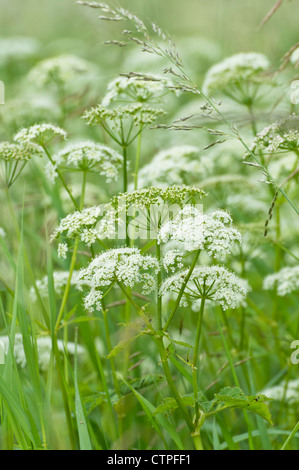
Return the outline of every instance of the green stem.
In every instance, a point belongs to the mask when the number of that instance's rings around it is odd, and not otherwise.
[[[167,331],[169,327],[169,326],[173,319],[180,304],[181,299],[184,293],[186,287],[195,267],[197,263],[198,259],[200,255],[200,250],[198,250],[194,258],[186,277],[184,282],[183,283],[176,301],[175,306],[166,324],[163,329],[163,331]]]
[[[80,210],[78,205],[72,194],[64,180],[64,179],[61,173],[57,168],[56,171],[61,182],[71,199],[74,205],[77,210]],[[55,164],[49,152],[45,146],[43,146],[43,148],[52,165],[56,165]]]
[[[134,183],[134,187],[136,191],[138,188],[138,176],[140,163],[141,149],[142,137],[142,133],[141,130],[138,137],[137,148],[136,159],[135,164]]]
[[[205,304],[205,297],[203,297],[201,303],[200,311],[199,314],[198,318],[196,336],[192,368],[193,384],[194,398],[195,406],[196,420],[196,424],[199,420],[200,416],[200,412],[198,404],[198,398],[197,375],[197,367],[199,352],[199,347],[202,328],[203,319]]]
[[[161,270],[159,270],[157,276],[157,285],[158,283],[157,290],[157,327],[160,332],[162,329],[162,298],[159,291],[160,291],[160,287],[162,282],[162,275]],[[159,263],[160,263],[161,257],[161,249],[160,245],[156,242],[156,256]]]

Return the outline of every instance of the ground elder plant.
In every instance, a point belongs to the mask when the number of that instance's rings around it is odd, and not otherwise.
[[[45,48],[40,41],[15,37],[1,40],[0,72],[5,64],[7,77],[13,77],[6,108],[0,110],[1,227],[0,236],[0,448],[4,450],[141,450],[187,452],[191,450],[298,450],[298,311],[299,272],[298,268],[299,192],[298,105],[292,101],[290,84],[296,79],[299,47],[292,46],[279,64],[279,51],[256,49],[234,38],[234,49],[211,38],[192,36],[174,40],[158,23],[160,17],[145,20],[121,5],[80,1],[72,6],[79,16],[74,35],[78,41],[57,38]],[[280,1],[263,21],[267,22],[280,6]],[[86,35],[81,37],[81,25],[86,23]],[[41,96],[44,108],[40,115],[38,105]]]

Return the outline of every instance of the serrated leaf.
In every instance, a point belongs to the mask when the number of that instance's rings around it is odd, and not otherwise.
[[[124,350],[133,342],[139,337],[143,335],[139,334],[138,334],[125,339],[119,342],[112,350],[107,357],[107,359],[111,359],[115,357]]]
[[[250,396],[246,396],[241,389],[236,387],[232,388],[230,387],[226,387],[217,394],[215,394],[215,398],[218,403],[224,403],[227,407],[232,408],[238,408],[250,411],[260,416],[271,424],[272,424],[271,414],[267,405],[266,402],[271,400],[264,395]]]
[[[157,407],[155,412],[155,416],[157,414],[162,414],[166,415],[175,411],[178,407],[177,403],[175,399],[171,397],[168,397],[163,400],[162,404]],[[182,397],[182,400],[185,406],[193,407],[194,405],[194,397],[189,395],[187,395]]]

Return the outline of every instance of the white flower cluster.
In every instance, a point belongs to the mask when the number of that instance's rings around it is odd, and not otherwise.
[[[207,300],[221,305],[223,309],[233,309],[238,307],[249,291],[249,287],[247,281],[240,278],[232,272],[221,266],[207,266],[205,267],[196,267],[191,275],[189,279],[181,301],[181,306],[188,306],[188,301],[196,304],[203,298]],[[179,272],[168,278],[164,281],[160,289],[161,296],[169,295],[172,292],[178,294],[184,283],[189,270]]]
[[[220,63],[212,67],[207,73],[203,87],[204,92],[209,94],[219,90],[224,90],[232,85],[243,82],[258,83],[265,81],[265,77],[264,73],[269,69],[270,65],[267,57],[262,54],[256,53],[240,53],[227,58]]]
[[[56,295],[60,298],[62,296],[69,277],[69,271],[54,271],[53,274],[54,287]],[[48,276],[46,276],[40,280],[36,280],[36,286],[38,290],[41,297],[46,299],[49,295],[48,286]],[[35,291],[34,287],[31,287],[29,294],[33,302],[37,300]],[[77,272],[74,270],[71,281],[71,285],[75,285],[77,278]]]
[[[139,128],[151,124],[161,116],[165,114],[164,110],[141,103],[136,103],[112,108],[108,108],[101,105],[90,109],[82,116],[90,126],[96,125],[104,123],[113,130],[121,131],[122,123],[125,119],[130,119],[135,126]]]
[[[282,269],[278,272],[274,274],[267,276],[264,280],[263,286],[265,290],[277,290],[277,294],[280,296],[285,296],[297,291],[299,291],[299,265],[294,267],[287,267]]]
[[[149,102],[158,98],[168,90],[173,87],[173,83],[165,77],[153,75],[146,75],[146,80],[142,76],[130,77],[119,77],[110,82],[108,86],[108,91],[102,101],[102,105],[105,107],[109,106],[113,102],[122,100],[145,103],[145,102]]]
[[[210,169],[211,162],[210,159],[203,157],[200,158],[200,152],[198,147],[185,145],[183,146],[178,146],[162,151],[155,155],[151,162],[142,168],[139,173],[139,187],[158,186],[181,185],[191,180],[199,181]]]
[[[258,148],[265,150],[270,154],[275,153],[279,151],[298,151],[299,147],[299,130],[298,132],[299,120],[298,115],[294,114],[285,119],[279,122],[274,123],[269,126],[267,126],[264,130],[257,134],[251,149],[254,152]]]
[[[87,172],[97,172],[101,175],[106,177],[107,182],[111,182],[113,180],[117,180],[119,170],[122,166],[123,162],[123,157],[116,151],[104,145],[93,143],[95,142],[84,142],[70,145],[53,157],[54,167],[53,171],[55,174],[55,169],[58,167],[64,170],[77,170]]]
[[[298,404],[299,402],[299,379],[293,380],[286,383],[286,381],[281,382],[280,384],[274,387],[269,388],[262,392],[267,395],[266,396],[275,401],[281,401],[284,399],[289,405]]]
[[[60,221],[59,226],[55,230],[51,237],[51,242],[62,236],[72,240],[78,238],[89,246],[93,244],[96,241],[98,234],[96,227],[99,219],[103,213],[103,208],[99,206],[93,206],[80,211],[76,211],[68,215]],[[60,257],[65,257],[67,250],[67,245],[63,244],[60,244]]]
[[[15,135],[14,140],[19,143],[26,144],[34,143],[43,146],[45,146],[55,138],[58,137],[66,141],[67,134],[64,130],[52,124],[47,123],[38,124],[21,130]]]
[[[24,162],[30,160],[34,156],[42,157],[41,151],[38,146],[31,144],[24,145],[22,144],[14,144],[7,142],[0,142],[0,158],[8,162],[11,161],[20,161]]]
[[[4,38],[0,38],[0,64],[6,64],[12,61],[23,61],[30,58],[34,57],[39,53],[41,44],[34,38],[26,37],[6,37]]]
[[[109,288],[114,282],[121,282],[124,286],[132,288],[136,285],[141,285],[144,293],[151,293],[155,286],[155,276],[151,274],[151,270],[155,274],[160,270],[160,266],[157,260],[149,255],[142,255],[139,249],[135,248],[118,248],[106,251],[95,258],[86,268],[79,271],[77,283],[78,288],[82,290],[83,286],[87,286],[90,290],[84,300],[84,305],[87,310],[97,309],[101,312],[102,308],[101,302],[104,288]]]
[[[52,341],[50,337],[40,337],[36,339],[37,347],[38,361],[40,370],[45,371],[48,369],[50,363],[52,350]],[[21,334],[16,334],[14,342],[14,354],[15,360],[18,366],[25,369],[27,362],[25,352],[23,344],[23,338]],[[75,344],[69,341],[66,345],[62,340],[58,340],[58,348],[61,353],[67,352],[65,354],[75,355]],[[0,340],[4,347],[4,351],[6,355],[8,354],[10,341],[8,336],[1,336]],[[77,350],[78,357],[82,357],[85,353],[85,350],[82,346],[78,345]]]
[[[169,271],[173,272],[177,269],[183,268],[182,258],[182,254],[180,250],[174,249],[172,250],[167,251],[163,257],[163,266],[166,272],[170,272]]]
[[[163,225],[158,238],[159,243],[167,243],[170,239],[182,243],[185,250],[189,251],[198,250],[207,250],[209,255],[217,259],[223,259],[226,255],[231,253],[231,249],[236,242],[240,243],[242,239],[240,233],[232,225],[232,220],[229,214],[224,211],[216,211],[206,215],[202,213],[202,211],[195,207],[187,204],[174,218]]]
[[[88,75],[92,70],[92,65],[79,57],[72,55],[65,54],[46,59],[38,63],[31,71],[29,75],[29,81],[39,86],[45,86],[55,82],[64,85],[71,84],[73,80],[79,77]]]
[[[0,236],[1,238],[5,238],[6,237],[6,233],[4,229],[1,227],[0,228]]]

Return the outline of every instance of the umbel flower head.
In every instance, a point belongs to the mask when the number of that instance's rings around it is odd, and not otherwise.
[[[166,243],[170,240],[178,242],[183,245],[184,249],[188,251],[201,250],[207,250],[209,255],[217,259],[223,259],[226,255],[231,253],[231,250],[235,243],[240,243],[242,238],[240,233],[232,225],[232,220],[229,214],[224,211],[216,211],[206,215],[196,207],[187,205],[171,220],[162,226],[158,239],[159,243]]]
[[[143,293],[151,293],[156,284],[155,275],[160,270],[160,266],[157,260],[149,255],[142,255],[139,249],[135,248],[118,248],[106,251],[95,258],[86,268],[79,271],[77,283],[78,288],[81,289],[85,286],[90,290],[84,300],[84,305],[87,310],[102,310],[101,301],[103,297],[103,291],[115,283],[120,283],[126,287],[132,288],[136,285],[142,286]]]
[[[28,161],[33,157],[42,157],[42,153],[41,149],[37,145],[30,143],[18,143],[0,142],[0,160],[2,168],[2,176],[5,185],[8,189],[14,183],[23,170]]]
[[[46,371],[48,368],[50,363],[52,352],[52,339],[49,337],[39,337],[36,341],[38,360],[39,367],[41,371]],[[23,338],[21,334],[16,334],[14,340],[14,357],[17,365],[22,368],[26,368],[27,361],[25,352],[23,344]],[[58,346],[58,350],[62,353],[66,352],[70,355],[75,355],[75,343],[70,342],[66,343],[61,340],[57,341]],[[0,340],[4,347],[4,353],[8,355],[10,340],[8,336],[0,336]],[[77,344],[77,351],[78,357],[84,357],[85,349],[81,346]]]
[[[67,134],[64,130],[52,124],[46,123],[37,124],[28,128],[25,128],[19,131],[14,137],[15,142],[22,144],[29,144],[33,143],[39,145],[43,147],[47,146],[53,139],[58,138],[66,140]]]
[[[299,381],[297,378],[296,380],[292,380],[288,382],[286,381],[281,382],[279,385],[267,389],[263,392],[271,399],[275,401],[285,401],[288,405],[299,404]]]
[[[181,185],[190,180],[199,181],[206,173],[211,163],[210,159],[200,158],[200,152],[198,147],[188,145],[178,146],[162,151],[155,155],[151,162],[142,168],[139,173],[139,187],[158,186],[164,187],[171,185]]]
[[[289,152],[293,151],[298,152],[299,148],[299,116],[293,113],[291,116],[278,122],[276,122],[265,128],[264,130],[257,134],[251,149],[253,152],[260,149],[270,154],[281,152]]]
[[[83,59],[74,55],[63,54],[61,55],[43,60],[36,65],[31,71],[29,75],[29,80],[33,83],[40,87],[54,84],[63,85],[70,85],[76,79],[83,77],[87,77],[92,71],[94,67],[89,63]]]
[[[164,95],[168,91],[174,88],[173,83],[165,77],[153,75],[146,75],[136,74],[136,76],[128,77],[120,76],[109,83],[107,93],[102,101],[102,104],[105,108],[114,102],[121,101],[147,103],[156,101]]]
[[[34,38],[28,37],[23,37],[13,36],[11,37],[0,38],[0,65],[5,65],[12,62],[25,61],[37,57],[39,53],[41,48],[41,44]]]
[[[136,190],[132,192],[124,193],[114,197],[105,207],[106,213],[97,227],[99,238],[112,237],[117,235],[116,227],[122,230],[126,220],[130,223],[130,228],[134,231],[141,231],[152,239],[157,238],[159,230],[163,221],[168,220],[186,203],[194,203],[201,199],[205,194],[200,188],[182,185],[183,186],[171,186],[166,188],[154,187]]]
[[[62,297],[64,290],[69,278],[69,271],[54,271],[53,274],[54,286],[55,292],[58,297]],[[41,297],[43,298],[47,298],[49,294],[48,285],[48,276],[46,276],[41,279],[36,281],[36,286]],[[32,301],[36,301],[37,299],[34,287],[31,287],[29,294]],[[72,275],[71,284],[76,285],[77,273],[75,270]]]
[[[236,100],[242,103],[244,102],[244,98],[252,97],[251,93],[248,89],[248,85],[259,85],[268,81],[265,72],[269,69],[270,65],[267,57],[262,54],[256,53],[241,53],[227,58],[220,63],[212,67],[207,73],[203,87],[204,92],[210,95],[216,92],[221,92],[226,94]]]
[[[100,218],[103,214],[103,208],[100,206],[93,206],[80,211],[76,211],[68,215],[60,221],[59,226],[55,230],[51,237],[51,242],[62,237],[63,237],[69,240],[74,240],[79,237],[80,240],[90,246],[96,241],[98,232],[96,226]],[[61,243],[59,246],[59,252],[61,257],[65,257],[68,250],[68,245]]]
[[[136,103],[112,108],[108,108],[102,105],[100,105],[89,110],[82,116],[90,126],[99,125],[103,125],[119,132],[121,129],[123,122],[128,120],[135,126],[139,128],[144,127],[153,123],[161,116],[165,115],[164,110],[141,103]]]
[[[113,180],[117,180],[118,173],[123,163],[123,157],[116,151],[104,145],[93,143],[95,142],[82,142],[80,143],[70,145],[53,157],[53,162],[55,167],[67,171],[97,172],[101,175],[106,177],[107,183]]]
[[[221,266],[208,266],[204,267],[196,267],[190,277],[181,300],[181,306],[187,306],[190,301],[195,307],[203,299],[216,303],[221,305],[223,309],[233,309],[237,307],[247,295],[249,288],[247,281],[240,278],[232,272]],[[179,293],[188,274],[188,269],[177,273],[165,280],[160,289],[161,296],[167,296],[171,293]]]
[[[290,294],[294,292],[299,292],[299,266],[295,266],[293,267],[287,267],[282,269],[278,272],[274,274],[267,276],[264,280],[263,286],[265,290],[276,290],[279,296],[285,296]]]

